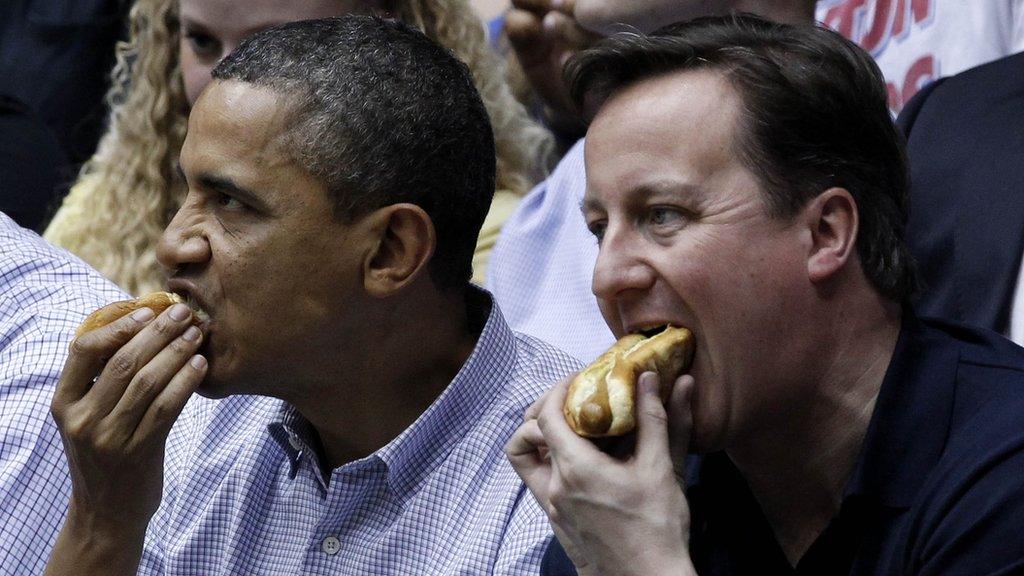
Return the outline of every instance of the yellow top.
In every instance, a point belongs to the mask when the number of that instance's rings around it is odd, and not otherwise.
[[[486,278],[486,269],[490,256],[503,225],[513,213],[522,198],[509,190],[497,190],[494,195],[491,205],[480,232],[473,258],[473,269],[472,282],[480,286],[484,285]]]

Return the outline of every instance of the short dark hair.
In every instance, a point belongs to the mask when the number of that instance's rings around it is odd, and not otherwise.
[[[743,164],[758,178],[773,217],[793,217],[806,203],[830,187],[845,187],[856,200],[861,224],[856,244],[860,261],[870,282],[882,295],[901,303],[919,287],[916,272],[904,240],[909,186],[904,142],[889,114],[885,85],[877,65],[867,53],[838,34],[821,26],[777,24],[749,14],[703,18],[668,26],[647,35],[631,33],[617,35],[578,55],[565,69],[575,103],[593,109],[623,87],[657,75],[691,69],[718,70],[738,93],[743,105],[735,143]]]
[[[215,79],[240,81],[272,89],[295,100],[285,152],[325,185],[335,201],[335,216],[350,221],[383,206],[405,202],[419,205],[430,217],[436,229],[437,245],[429,267],[432,279],[443,288],[465,287],[472,273],[472,259],[479,232],[493,197],[495,181],[494,141],[489,119],[467,67],[446,50],[406,24],[374,17],[353,16],[293,22],[261,31],[245,40],[212,71]]]

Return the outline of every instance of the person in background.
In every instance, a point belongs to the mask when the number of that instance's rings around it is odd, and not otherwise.
[[[0,210],[20,225],[41,232],[51,203],[59,195],[69,168],[69,162],[60,142],[49,127],[26,105],[14,98],[0,94]]]
[[[549,177],[529,194],[505,224],[493,253],[486,286],[491,290],[515,329],[549,342],[584,361],[592,360],[610,345],[614,338],[602,319],[590,288],[597,251],[596,243],[587,232],[579,210],[586,184],[583,165],[583,143],[579,142],[564,157]],[[733,10],[748,10],[773,20],[813,23],[814,0],[794,0],[770,2],[710,2],[651,0],[640,2],[617,2],[613,0],[576,0],[574,13],[582,24],[593,30],[608,32],[624,26],[633,26],[643,30],[704,14],[727,13]],[[570,44],[557,39],[557,32],[572,29],[563,10],[567,3],[555,3],[548,0],[515,2],[518,9],[509,15],[510,23],[516,20],[551,23],[546,26],[522,26],[525,34],[512,45],[518,46],[520,61],[533,63],[533,84],[557,88],[568,103],[567,91],[561,81],[561,66],[572,51],[563,48]]]
[[[550,518],[559,540],[541,573],[596,575],[658,575],[833,574],[867,575],[1012,574],[1024,567],[1024,350],[994,333],[917,318],[908,299],[918,284],[904,239],[908,181],[903,141],[891,121],[883,78],[869,54],[828,28],[774,23],[748,16],[700,19],[647,34],[624,34],[585,52],[568,66],[574,97],[597,111],[587,133],[585,219],[600,248],[593,285],[606,320],[617,337],[669,325],[690,327],[697,343],[689,374],[679,377],[663,407],[656,373],[640,375],[635,446],[610,455],[570,430],[562,410],[568,382],[560,383],[529,411],[506,452]]]
[[[921,270],[924,287],[916,302],[921,314],[955,320],[999,332],[1024,345],[1024,291],[1022,287],[1021,262],[1024,251],[1024,128],[1024,54],[1017,54],[932,83],[916,95],[902,111],[896,123],[906,135],[911,176],[910,211],[907,235],[909,247]]]
[[[979,0],[968,2],[960,0],[820,0],[816,14],[818,20],[856,42],[875,57],[886,79],[890,108],[895,116],[923,86],[943,76],[953,75],[972,67],[1024,50],[1024,0]]]
[[[130,293],[139,294],[158,289],[166,281],[154,255],[156,242],[185,193],[176,166],[190,107],[210,78],[210,70],[246,36],[267,26],[294,20],[352,13],[388,14],[418,27],[469,65],[493,122],[498,154],[497,192],[491,213],[481,235],[475,265],[477,280],[483,282],[486,262],[501,225],[539,176],[539,159],[550,146],[550,137],[510,95],[502,77],[502,69],[487,44],[481,24],[464,0],[324,0],[239,2],[230,0],[137,0],[131,11],[131,39],[121,48],[110,99],[115,103],[107,131],[95,156],[89,161],[45,233],[46,239],[75,253]]]
[[[64,520],[71,491],[68,467],[57,428],[49,413],[50,402],[76,328],[94,309],[125,297],[116,287],[78,259],[52,246],[0,212],[0,574],[42,574],[53,543]]]
[[[5,0],[0,6],[0,92],[22,102],[49,128],[71,166],[78,166],[91,156],[102,133],[105,110],[103,96],[110,86],[109,71],[114,62],[116,43],[125,36],[125,22],[129,5],[128,0]],[[47,195],[42,206],[57,195],[50,195],[51,190],[41,190],[40,195]],[[73,178],[73,172],[67,171],[60,175],[69,183]]]
[[[415,29],[393,20],[351,15],[289,23],[253,34],[220,63],[192,110],[180,161],[188,195],[161,238],[156,254],[169,273],[168,288],[192,302],[199,327],[183,303],[157,315],[145,308],[77,338],[54,396],[53,409],[71,463],[72,495],[68,516],[47,567],[47,574],[534,574],[551,530],[501,452],[525,409],[549,380],[563,377],[577,366],[569,357],[539,341],[512,333],[488,294],[470,283],[473,252],[494,191],[495,149],[486,111],[466,66]]]

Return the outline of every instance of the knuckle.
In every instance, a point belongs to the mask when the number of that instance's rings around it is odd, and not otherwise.
[[[158,321],[151,323],[151,329],[157,334],[165,336],[172,334],[177,326],[170,319],[163,315],[156,320]]]
[[[108,361],[107,369],[111,372],[111,375],[118,379],[129,378],[133,376],[137,370],[137,359],[131,354],[122,352],[117,354]]]
[[[60,428],[64,435],[70,439],[79,443],[91,436],[93,427],[91,419],[86,415],[82,413],[68,413],[62,418],[63,424]]]
[[[135,399],[147,397],[157,390],[162,387],[162,381],[149,371],[143,370],[138,373],[133,380],[131,387],[134,391],[133,395]]]

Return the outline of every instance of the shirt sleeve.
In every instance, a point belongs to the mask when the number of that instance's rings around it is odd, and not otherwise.
[[[948,483],[949,488],[929,503],[928,509],[911,532],[911,538],[920,535],[910,548],[912,555],[909,573],[924,576],[959,574],[978,576],[1024,574],[1024,454],[1024,434],[1017,432],[1017,438],[1004,438],[999,445],[978,446],[990,455],[979,464],[948,471],[948,475],[962,481]]]
[[[67,348],[67,340],[41,330],[38,321],[4,323],[6,332],[0,335],[0,574],[41,574],[66,514],[70,493],[70,479],[62,445],[57,428],[49,413],[49,406]]]
[[[536,501],[524,486],[521,490],[517,504],[507,527],[493,572],[495,576],[539,575],[541,562],[549,540],[554,537],[546,516]]]

